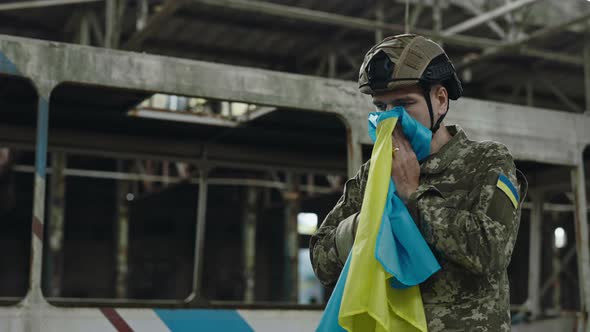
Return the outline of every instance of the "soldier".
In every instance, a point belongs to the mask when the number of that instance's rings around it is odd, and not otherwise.
[[[527,189],[526,179],[516,168],[511,154],[503,144],[491,141],[478,142],[470,140],[460,126],[444,126],[442,122],[448,111],[449,99],[456,100],[463,94],[461,84],[449,59],[441,47],[431,40],[421,36],[405,34],[386,38],[369,50],[360,69],[359,86],[361,92],[372,96],[375,105],[379,111],[385,111],[397,106],[403,106],[411,116],[432,131],[431,155],[420,162],[402,132],[396,127],[393,136],[395,154],[392,163],[392,177],[398,193],[443,268],[420,286],[429,331],[510,331],[509,283],[507,271],[519,227],[520,206]],[[354,177],[346,182],[343,194],[310,241],[311,259],[316,275],[325,286],[334,286],[353,244],[369,169],[368,161]]]

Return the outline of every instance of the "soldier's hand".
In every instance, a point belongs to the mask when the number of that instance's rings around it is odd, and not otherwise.
[[[420,167],[416,155],[401,129],[401,126],[397,125],[393,134],[393,151],[392,170],[391,174],[396,187],[397,192],[404,202],[408,200],[409,196],[416,191],[419,185]]]

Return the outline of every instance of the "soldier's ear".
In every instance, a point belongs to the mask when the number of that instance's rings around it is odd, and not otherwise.
[[[433,101],[433,107],[438,116],[441,116],[447,112],[449,99],[447,90],[442,84],[438,84],[434,86],[431,98]]]

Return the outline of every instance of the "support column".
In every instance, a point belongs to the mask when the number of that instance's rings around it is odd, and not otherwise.
[[[121,32],[122,23],[121,22],[125,9],[127,1],[125,0],[106,0],[105,9],[105,34],[104,47],[109,48],[119,48]]]
[[[581,310],[584,314],[584,327],[585,331],[590,332],[590,324],[588,324],[588,310],[590,302],[590,260],[587,209],[586,183],[584,169],[583,150],[581,150],[578,163],[572,171],[571,176],[575,199],[575,219],[576,245],[578,265],[578,269],[580,284],[580,298]]]
[[[137,16],[136,27],[136,31],[139,31],[144,29],[147,23],[149,14],[149,8],[148,1],[146,0],[141,0],[137,1]]]
[[[534,92],[533,83],[532,79],[528,79],[526,85],[526,105],[532,107],[533,105]]]
[[[52,155],[52,171],[50,185],[50,198],[49,241],[49,259],[46,271],[49,279],[48,282],[48,296],[57,297],[61,296],[61,291],[63,267],[63,244],[65,221],[64,223],[65,200],[65,180],[64,171],[66,167],[66,155],[61,152],[54,152]]]
[[[359,133],[354,128],[347,124],[352,122],[356,120],[347,118],[345,122],[345,125],[347,129],[347,174],[349,178],[354,177],[359,170],[362,164],[363,164],[362,145],[360,141]]]
[[[77,43],[81,44],[82,45],[90,45],[90,27],[89,16],[88,12],[82,12],[80,15],[80,22],[79,29],[77,37]]]
[[[376,5],[375,12],[376,22],[382,24],[384,21],[384,0],[376,0]],[[382,29],[377,28],[375,31],[375,43],[377,43],[381,42],[384,38]]]
[[[38,101],[37,120],[36,146],[35,165],[34,195],[33,208],[32,235],[31,265],[29,295],[32,302],[41,302],[43,297],[41,291],[41,282],[42,260],[44,233],[46,178],[46,168],[49,110],[48,95],[46,96],[40,96]]]
[[[95,12],[90,10],[86,12],[85,16],[87,17],[90,27],[91,33],[95,41],[94,45],[104,46],[106,42],[105,39],[105,33],[103,30]]]
[[[535,191],[530,193],[532,200],[532,208],[530,218],[529,260],[528,291],[528,296],[529,308],[531,312],[531,319],[536,319],[540,314],[540,286],[541,264],[542,233],[543,217],[543,196],[542,192]]]
[[[255,274],[256,252],[256,227],[258,215],[258,204],[259,190],[254,187],[247,187],[245,195],[246,196],[244,210],[243,232],[244,258],[244,275],[246,287],[245,286],[244,299],[245,303],[253,303],[255,296]]]
[[[23,323],[24,321],[23,331],[32,332],[37,332],[44,331],[43,316],[44,309],[48,306],[42,292],[41,285],[43,262],[44,227],[46,196],[46,180],[48,137],[49,109],[49,97],[52,86],[38,86],[37,121],[36,129],[35,162],[34,189],[31,235],[31,247],[29,285],[28,292],[21,305],[25,309]]]
[[[117,0],[106,0],[105,7],[105,33],[104,48],[114,48],[114,36],[115,32]]]
[[[128,205],[127,196],[130,190],[130,185],[128,181],[124,180],[119,180],[117,183],[117,210],[116,239],[116,298],[128,298],[128,254],[129,230]],[[123,161],[118,161],[118,172],[125,172]]]
[[[553,306],[552,310],[555,310],[555,314],[559,315],[561,311],[561,275],[560,271],[562,270],[562,266],[560,254],[560,249],[557,248],[553,242],[552,249],[552,269],[556,275],[555,281],[554,279],[553,284],[553,299],[552,297]]]
[[[162,164],[162,177],[163,175],[162,186],[165,187],[166,187],[170,185],[170,162],[168,161],[163,161]]]
[[[590,32],[587,32],[585,38],[584,48],[583,50],[584,72],[585,96],[585,111],[590,113]],[[590,25],[587,25],[587,31],[590,29]]]
[[[433,29],[436,35],[440,35],[442,28],[442,17],[441,0],[434,0],[432,16],[433,20]],[[443,46],[442,40],[438,39],[437,38],[437,42],[442,48]]]
[[[297,220],[297,215],[299,211],[299,200],[300,196],[297,183],[297,176],[292,173],[287,173],[287,188],[283,195],[285,202],[285,227],[284,236],[285,240],[284,257],[285,266],[284,275],[284,299],[289,302],[297,302],[298,298],[298,243]]]
[[[315,179],[314,174],[310,173],[311,174],[307,174],[307,184],[308,188],[307,189],[307,193],[310,197],[314,195],[315,193]]]
[[[329,54],[328,61],[328,76],[331,78],[336,78],[337,72],[337,59],[338,61],[336,54],[333,52]]]
[[[203,254],[206,225],[206,215],[208,191],[208,174],[209,170],[205,168],[201,168],[199,171],[198,198],[195,242],[194,257],[193,274],[192,291],[185,301],[186,302],[193,302],[199,299],[201,293]]]

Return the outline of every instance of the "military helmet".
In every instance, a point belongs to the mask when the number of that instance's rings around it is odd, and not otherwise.
[[[403,34],[388,37],[371,48],[367,53],[361,66],[359,76],[359,88],[362,93],[369,94],[387,91],[416,84],[421,82],[430,83],[442,83],[449,91],[449,97],[454,100],[458,99],[462,93],[461,83],[456,74],[454,67],[444,51],[437,43],[422,36],[411,34]]]
[[[411,34],[404,34],[388,37],[371,48],[366,54],[359,73],[359,89],[363,93],[372,95],[376,93],[389,91],[417,84],[423,88],[425,98],[427,102],[431,118],[431,130],[436,131],[442,120],[442,116],[435,126],[430,98],[431,84],[440,83],[447,89],[450,100],[457,100],[463,93],[462,85],[450,60],[442,48],[435,42],[422,36]]]

